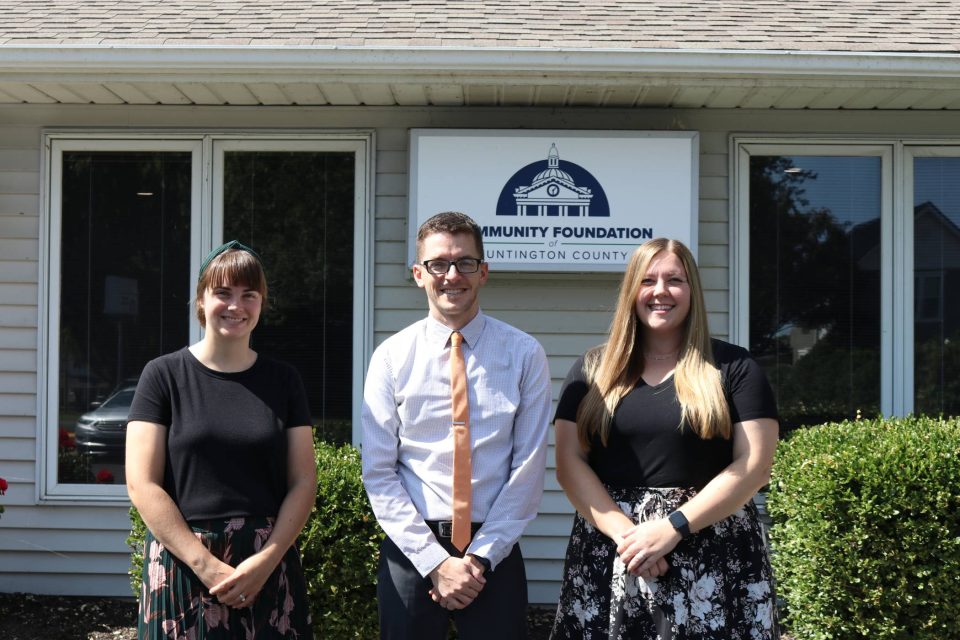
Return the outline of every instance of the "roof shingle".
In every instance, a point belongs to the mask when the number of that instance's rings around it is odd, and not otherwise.
[[[0,0],[0,46],[85,44],[120,45],[240,44],[249,42],[269,46],[437,46],[558,49],[656,49],[960,53],[960,3],[956,0],[823,0],[696,0],[451,0],[163,0],[28,0]]]

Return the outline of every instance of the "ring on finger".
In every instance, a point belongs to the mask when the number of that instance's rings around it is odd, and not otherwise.
[[[241,593],[240,595],[239,593],[239,599],[241,603],[244,603],[246,600],[245,595]]]

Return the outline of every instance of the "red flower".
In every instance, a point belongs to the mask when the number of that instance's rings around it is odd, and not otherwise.
[[[4,478],[0,477],[0,495],[3,495],[8,488],[8,483]]]
[[[97,483],[103,483],[101,484],[111,483],[114,481],[114,477],[113,473],[105,469],[102,469],[96,473],[96,479]]]
[[[59,448],[64,449],[71,449],[75,448],[75,435],[69,432],[62,428],[59,428]]]

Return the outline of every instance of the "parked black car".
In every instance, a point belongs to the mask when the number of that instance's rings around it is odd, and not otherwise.
[[[136,383],[122,385],[94,409],[80,416],[75,426],[76,445],[79,451],[100,459],[114,461],[123,461],[127,419],[136,387]]]

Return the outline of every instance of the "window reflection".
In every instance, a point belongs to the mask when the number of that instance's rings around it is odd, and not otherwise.
[[[190,153],[173,152],[80,152],[63,152],[61,223],[62,227],[59,349],[58,482],[63,483],[123,483],[123,450],[130,391],[146,361],[187,344],[188,327],[190,184]]]
[[[224,169],[224,237],[248,243],[262,255],[270,289],[268,307],[253,335],[253,348],[295,365],[303,378],[315,420],[327,438],[349,441],[352,403],[354,176],[355,154],[330,152],[250,152],[225,152]]]
[[[944,158],[922,157],[914,160],[914,412],[924,414],[953,416],[960,415],[960,297],[945,294],[960,291],[960,158]]]
[[[784,429],[880,413],[880,157],[754,156],[750,162],[750,350],[765,368],[776,391]]]

